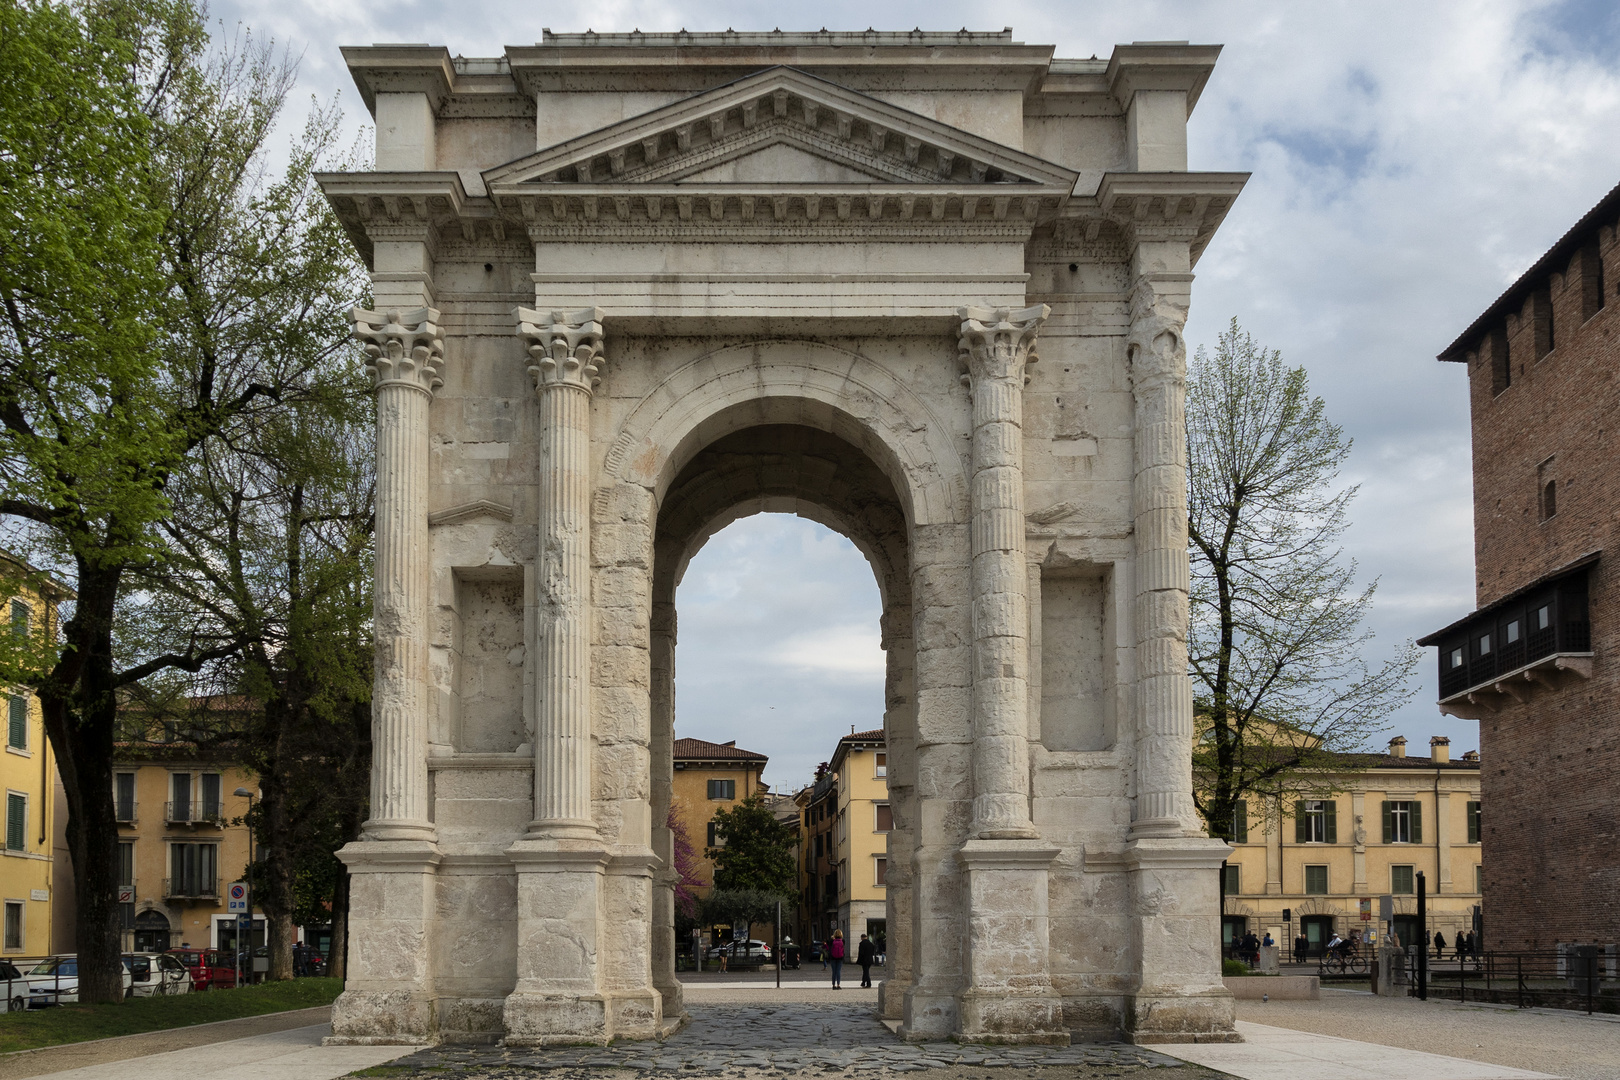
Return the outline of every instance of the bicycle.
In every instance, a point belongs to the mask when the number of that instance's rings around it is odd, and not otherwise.
[[[1368,959],[1353,947],[1347,947],[1324,954],[1320,962],[1319,973],[1342,975],[1348,974],[1357,975],[1366,974],[1369,969]]]

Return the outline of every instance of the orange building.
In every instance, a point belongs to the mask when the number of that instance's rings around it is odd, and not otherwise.
[[[719,743],[690,738],[679,738],[674,741],[673,764],[672,807],[698,857],[698,875],[702,884],[694,890],[701,897],[713,887],[715,867],[705,850],[716,843],[712,819],[717,811],[734,807],[750,795],[770,791],[760,778],[769,758],[765,755],[738,748],[734,741]]]

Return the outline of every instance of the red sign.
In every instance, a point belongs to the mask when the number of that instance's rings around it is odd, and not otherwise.
[[[133,903],[135,898],[135,889],[131,886],[123,886],[118,888],[117,893],[117,904]]]
[[[1371,906],[1371,898],[1362,898],[1358,901],[1360,920],[1368,922],[1372,921]]]

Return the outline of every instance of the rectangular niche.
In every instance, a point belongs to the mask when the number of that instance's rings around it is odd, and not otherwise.
[[[524,713],[526,645],[524,630],[524,588],[522,567],[482,567],[455,571],[457,621],[453,687],[457,702],[457,719],[452,728],[453,748],[462,753],[512,752],[528,741]]]
[[[1040,572],[1041,670],[1040,729],[1042,745],[1054,752],[1100,751],[1112,748],[1116,737],[1113,630],[1109,612],[1109,576],[1104,568],[1082,567]]]

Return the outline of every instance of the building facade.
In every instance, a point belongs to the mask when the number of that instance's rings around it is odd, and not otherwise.
[[[768,789],[761,779],[768,756],[738,748],[733,741],[718,743],[689,738],[674,740],[671,803],[674,816],[682,825],[698,859],[698,875],[702,882],[692,889],[701,898],[713,888],[715,867],[706,850],[718,845],[713,821],[716,811],[732,808],[751,795],[768,793]]]
[[[1483,800],[1491,807],[1485,823],[1484,897],[1487,947],[1508,951],[1551,950],[1560,945],[1620,942],[1620,846],[1614,842],[1614,806],[1620,802],[1620,667],[1610,646],[1620,645],[1620,463],[1611,430],[1620,407],[1620,246],[1615,243],[1620,197],[1618,186],[1572,228],[1438,357],[1464,366],[1470,384],[1477,610],[1420,641],[1438,649],[1441,712],[1480,721]]]
[[[829,765],[834,779],[832,827],[833,871],[836,875],[837,928],[844,930],[846,940],[858,942],[861,933],[886,944],[888,838],[895,824],[887,786],[887,755],[882,728],[841,737]]]
[[[332,1019],[337,1041],[503,1039],[510,1045],[657,1037],[685,1021],[675,966],[668,810],[673,796],[676,588],[693,554],[725,523],[758,511],[794,511],[840,530],[865,553],[879,583],[887,670],[883,724],[891,805],[883,1010],[908,1037],[1048,1042],[1125,1036],[1142,1042],[1233,1037],[1233,1003],[1220,978],[1218,869],[1229,849],[1202,830],[1191,797],[1192,696],[1186,666],[1185,327],[1194,269],[1247,177],[1188,171],[1187,123],[1220,49],[1164,42],[1118,46],[1108,59],[1064,59],[1004,32],[555,34],[483,59],[407,44],[343,50],[377,130],[376,171],[320,176],[327,197],[371,271],[376,310],[353,313],[377,397],[376,733],[370,822],[343,854],[353,876],[351,972]]]
[[[1322,786],[1334,792],[1315,799],[1244,800],[1237,815],[1233,854],[1228,858],[1223,941],[1229,945],[1251,930],[1263,937],[1268,930],[1290,956],[1297,938],[1304,937],[1309,955],[1317,955],[1335,932],[1346,939],[1359,930],[1364,938],[1393,931],[1406,945],[1417,939],[1416,875],[1424,874],[1430,938],[1437,929],[1451,942],[1456,934],[1474,930],[1481,913],[1481,763],[1476,753],[1452,761],[1447,738],[1432,737],[1430,758],[1407,756],[1405,738],[1392,738],[1388,754],[1347,754],[1354,771],[1321,777]],[[1384,894],[1393,898],[1394,926],[1381,924],[1379,898]]]
[[[13,686],[6,691],[7,734],[0,760],[0,780],[5,786],[5,841],[0,853],[0,954],[16,957],[35,957],[57,951],[60,947],[53,923],[55,854],[52,840],[58,817],[55,795],[57,772],[53,751],[45,732],[40,704],[29,686]],[[57,603],[73,593],[18,560],[0,554],[0,563],[11,594],[5,602],[10,632],[17,638],[40,643],[55,640],[58,624]]]

